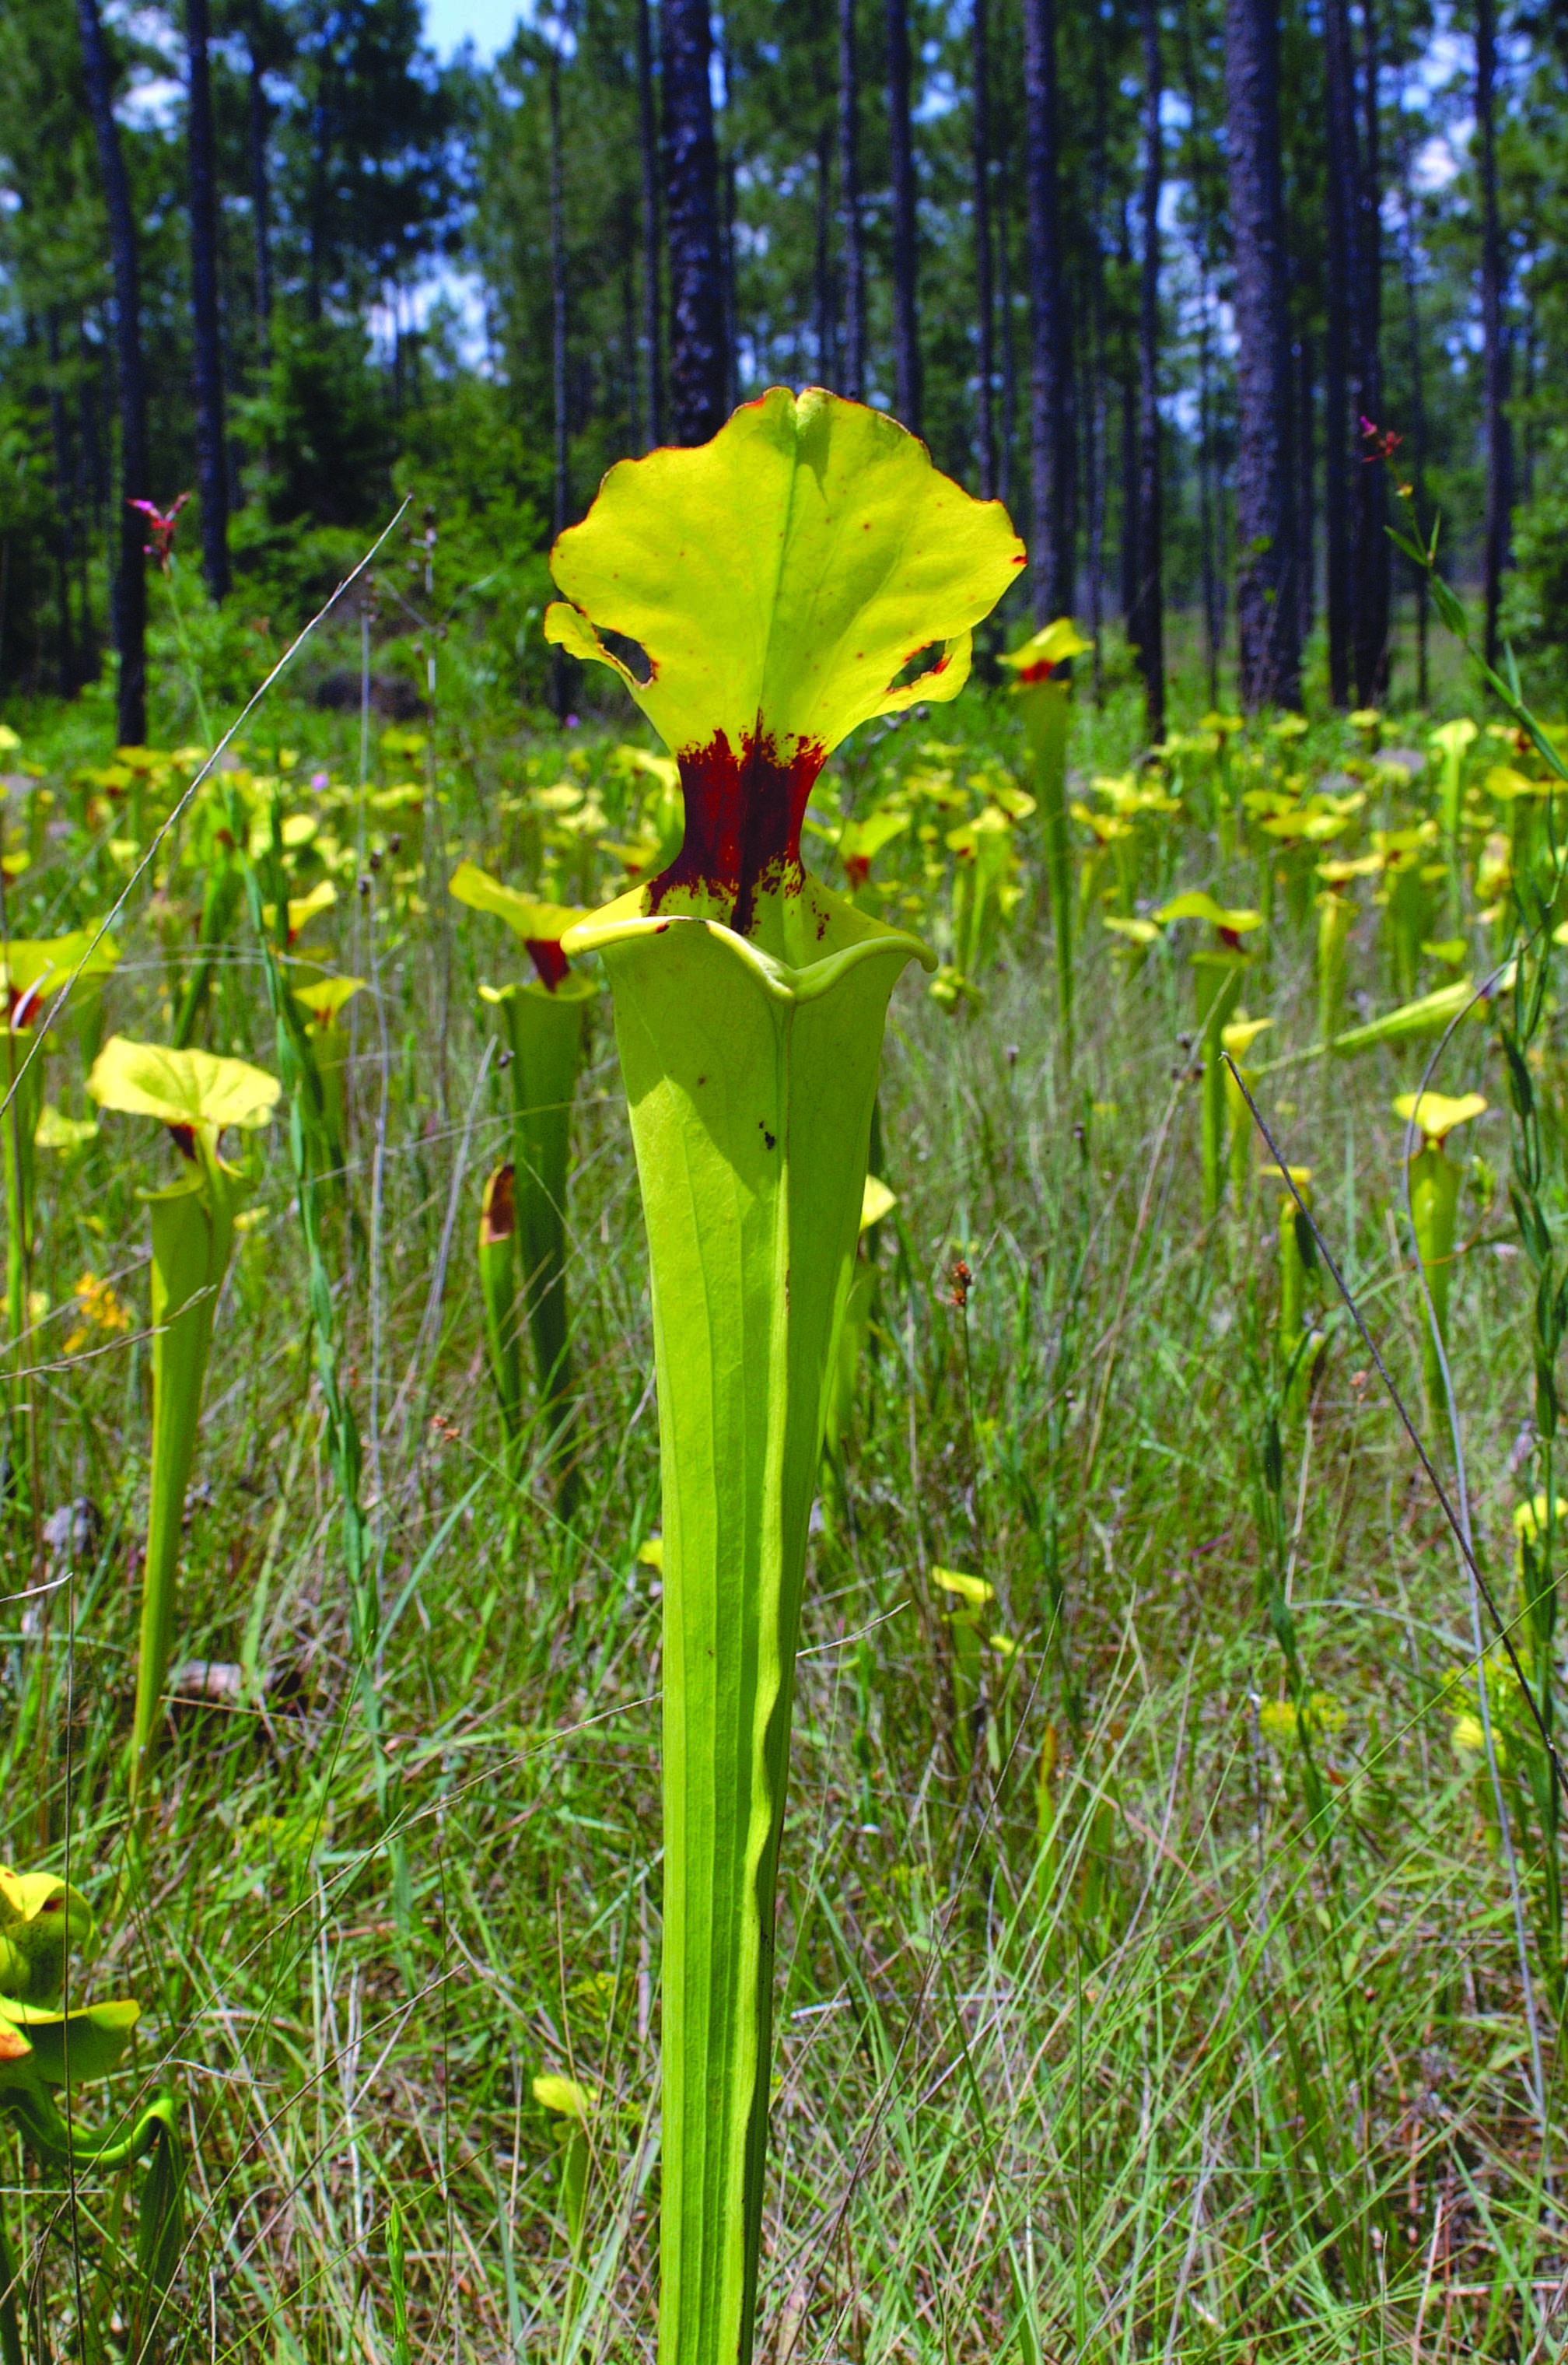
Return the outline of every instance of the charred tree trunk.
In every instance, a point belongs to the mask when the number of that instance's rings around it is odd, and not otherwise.
[[[1297,573],[1300,640],[1304,645],[1315,624],[1316,473],[1316,398],[1312,342],[1309,333],[1303,329],[1296,348],[1295,443],[1297,510]]]
[[[1145,694],[1147,740],[1152,745],[1163,741],[1165,678],[1163,641],[1160,416],[1159,407],[1159,206],[1162,180],[1160,29],[1158,0],[1142,0],[1141,23],[1145,88],[1144,152],[1139,325],[1139,391],[1138,563],[1137,594],[1130,635],[1137,651]]]
[[[1426,471],[1428,450],[1424,355],[1419,308],[1411,144],[1407,129],[1402,132],[1399,161],[1401,211],[1400,257],[1406,342],[1406,364],[1410,387],[1411,477],[1417,518],[1424,532],[1428,525]],[[1423,708],[1428,703],[1429,583],[1425,567],[1411,567],[1416,603],[1417,698]],[[1407,123],[1407,110],[1401,109],[1401,120]]]
[[[1025,0],[1025,177],[1027,193],[1031,351],[1030,415],[1033,608],[1040,625],[1069,611],[1071,593],[1071,570],[1067,525],[1068,474],[1066,412],[1068,375],[1059,221],[1055,0]]]
[[[1366,423],[1381,425],[1381,186],[1378,127],[1378,66],[1374,0],[1362,0],[1361,121],[1355,186],[1356,234],[1352,248],[1353,290],[1350,314],[1352,340],[1350,398],[1353,433]],[[1387,535],[1387,474],[1364,449],[1351,476],[1350,562],[1352,652],[1357,701],[1366,707],[1379,702],[1386,689],[1391,585],[1391,547]]]
[[[1105,251],[1107,160],[1107,102],[1103,19],[1097,6],[1092,20],[1093,128],[1092,151],[1089,335],[1091,387],[1088,407],[1087,457],[1088,461],[1087,574],[1088,632],[1093,645],[1092,661],[1093,695],[1097,705],[1103,696],[1104,549],[1107,495]]]
[[[1214,458],[1212,364],[1206,300],[1199,337],[1199,457],[1200,559],[1209,710],[1218,709],[1219,656],[1223,632],[1216,546],[1216,508]]]
[[[552,374],[554,450],[553,491],[553,532],[556,537],[565,530],[569,515],[569,462],[567,407],[567,299],[564,222],[563,146],[559,53],[552,45],[549,61],[548,82],[550,143],[550,258],[552,312]]]
[[[267,155],[268,107],[264,87],[261,24],[258,0],[252,0],[247,20],[247,143],[251,194],[254,290],[259,356],[264,369],[270,357],[270,335],[273,301],[270,232],[270,178]]]
[[[622,262],[622,332],[623,373],[625,384],[626,449],[635,454],[648,448],[642,428],[641,407],[642,371],[638,332],[636,276],[633,254],[628,247]]]
[[[824,387],[833,387],[837,375],[836,346],[832,255],[832,126],[824,118],[816,143],[816,194],[813,282],[817,382]]]
[[[58,618],[58,693],[66,700],[74,696],[80,685],[72,607],[72,584],[75,535],[75,512],[64,389],[62,381],[59,316],[51,308],[48,319],[49,400],[55,479],[55,547]]]
[[[642,231],[644,256],[644,338],[645,346],[647,432],[650,449],[662,444],[665,435],[661,308],[660,223],[658,158],[649,0],[638,0],[636,23],[641,174]]]
[[[739,402],[739,325],[735,227],[737,217],[737,166],[733,153],[720,159],[720,174],[724,350],[725,355],[725,414],[734,409]]]
[[[307,317],[312,324],[319,322],[323,313],[329,230],[329,185],[331,156],[332,123],[330,98],[331,60],[324,37],[316,58],[316,84],[311,112],[311,157],[308,239]]]
[[[856,0],[838,0],[838,123],[839,189],[843,261],[843,393],[853,400],[862,399],[865,389],[865,294],[858,156],[858,82]]]
[[[902,422],[916,434],[922,431],[922,375],[918,322],[917,197],[911,116],[911,66],[907,0],[885,0],[888,64],[889,131],[891,163],[892,278],[896,409]]]
[[[146,594],[143,525],[129,500],[150,497],[145,388],[140,338],[139,263],[134,216],[113,101],[113,76],[96,0],[77,0],[86,91],[105,191],[115,286],[117,384],[121,454],[121,503],[114,593],[115,638],[118,665],[117,725],[118,743],[127,745],[144,744],[146,734]]]
[[[1121,509],[1119,552],[1120,600],[1124,627],[1131,639],[1137,610],[1139,560],[1138,490],[1137,381],[1128,313],[1129,292],[1133,283],[1131,242],[1126,201],[1121,210],[1118,249],[1119,281],[1123,301],[1119,327],[1120,446]]]
[[[707,0],[664,0],[661,11],[666,195],[671,299],[670,378],[676,442],[688,445],[708,441],[724,422],[728,380],[723,273],[717,187],[717,161],[710,75],[711,43]]]
[[[1327,275],[1324,446],[1327,607],[1330,696],[1336,708],[1349,707],[1350,693],[1351,601],[1349,475],[1350,333],[1357,220],[1353,195],[1358,171],[1350,24],[1346,0],[1325,0],[1325,40],[1327,105]]]
[[[203,572],[210,599],[219,604],[230,588],[228,463],[218,268],[216,162],[208,53],[209,26],[207,0],[186,0],[189,207],[193,313],[197,480]]]
[[[558,537],[566,527],[569,512],[569,454],[567,409],[567,324],[566,275],[564,230],[563,151],[559,51],[551,44],[548,67],[549,150],[549,243],[552,308],[553,472],[553,537]],[[558,646],[553,656],[552,692],[557,720],[564,721],[567,709],[567,660]]]
[[[988,0],[971,0],[973,210],[977,323],[977,443],[982,499],[993,499],[998,491],[994,401],[993,275],[991,229],[990,93]]]
[[[1226,49],[1228,170],[1235,263],[1238,431],[1236,498],[1239,566],[1237,594],[1239,688],[1243,708],[1300,704],[1299,605],[1295,579],[1295,517],[1289,464],[1290,367],[1280,152],[1278,25],[1274,0],[1226,0]]]
[[[1484,646],[1487,664],[1495,665],[1498,654],[1498,615],[1503,571],[1507,564],[1512,492],[1509,427],[1506,410],[1508,355],[1503,317],[1504,271],[1496,193],[1495,146],[1495,0],[1477,0],[1475,39],[1476,98],[1483,212],[1481,289],[1483,326],[1486,474],[1484,562]]]
[[[1010,183],[1006,151],[999,155],[997,184],[1004,197],[996,217],[997,289],[1001,320],[1001,354],[1002,395],[998,489],[1002,503],[1011,507],[1017,421],[1017,359],[1009,212],[1004,196]]]

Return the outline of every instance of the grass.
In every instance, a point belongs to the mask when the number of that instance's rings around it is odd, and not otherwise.
[[[1568,2276],[1552,2187],[1565,2148],[1553,1998],[1540,1990],[1550,2142],[1537,2123],[1510,1891],[1483,1778],[1450,1733],[1471,1647],[1464,1572],[1395,1418],[1342,1323],[1311,1414],[1284,1424],[1287,1592],[1319,1719],[1327,1812],[1310,1816],[1264,1604],[1259,1452],[1274,1373],[1274,1194],[1202,1223],[1190,980],[1159,956],[1129,981],[1089,931],[1071,1077],[1054,1046],[1048,948],[1029,891],[978,1011],[946,1015],[909,980],[895,999],[880,1098],[884,1173],[899,1194],[853,1435],[816,1516],[782,1882],[778,2046],[759,2353],[790,2359],[1284,2360],[1556,2357]],[[185,2359],[396,2359],[386,2235],[394,2203],[404,2228],[412,2359],[651,2355],[656,2269],[659,1893],[657,1577],[638,1549],[657,1526],[657,1446],[641,1223],[606,1000],[595,1014],[577,1125],[568,1269],[586,1448],[572,1527],[554,1516],[543,1438],[512,1489],[487,1372],[473,1237],[482,1176],[505,1152],[510,1114],[475,984],[515,973],[506,938],[436,897],[413,849],[337,911],[337,958],[377,987],[352,1005],[348,1175],[325,1238],[364,1453],[382,1618],[376,1674],[389,1775],[381,1808],[305,1324],[305,1264],[279,1134],[218,1312],[180,1588],[178,1659],[246,1669],[244,1687],[174,1705],[147,1889],[108,1930],[90,1985],[145,2005],[132,2073],[77,2097],[83,2118],[172,2083],[193,2156],[188,2245],[164,2351]],[[32,1338],[42,1514],[90,1497],[69,1547],[10,1529],[2,1844],[12,1864],[57,1866],[110,1910],[127,1835],[124,1775],[147,1455],[145,1129],[107,1121],[97,1143],[42,1172],[36,1283],[54,1306]],[[1418,1303],[1398,1239],[1398,1131],[1387,1104],[1426,1064],[1422,1047],[1271,1076],[1261,1103],[1288,1155],[1316,1167],[1318,1216],[1413,1406],[1419,1398]],[[1481,1554],[1511,1608],[1510,1456],[1531,1407],[1528,1287],[1499,1194],[1456,1281],[1453,1349]],[[54,2355],[111,2355],[124,2194],[43,2176],[11,2154],[5,2203]],[[450,777],[444,847],[510,874],[495,801],[512,751],[467,738]],[[531,2089],[547,2072],[592,2090],[585,2234],[573,2271],[554,2127]],[[141,908],[107,996],[110,1026],[162,1040],[171,972]],[[259,963],[241,928],[220,970],[210,1040],[272,1065]],[[1280,1048],[1312,1038],[1311,944],[1280,923],[1268,985]],[[103,908],[110,857],[70,839],[27,891],[73,921]],[[936,1565],[993,1584],[980,1721]],[[1161,847],[1163,878],[1246,902],[1256,875],[1183,825]],[[950,745],[1013,746],[1007,712],[977,690],[925,728]],[[62,1352],[82,1272],[109,1280],[132,1324]],[[1439,1083],[1505,1098],[1497,1054],[1478,1029],[1459,1037]],[[1126,713],[1079,724],[1075,766],[1127,760]],[[1370,913],[1352,949],[1352,985],[1388,1002]],[[80,1112],[75,1051],[53,1059],[50,1096]],[[1472,1145],[1506,1167],[1504,1119],[1490,1117]],[[1319,768],[1354,742],[1330,723],[1310,744]],[[1562,1047],[1550,1029],[1542,1077],[1555,1104]],[[1521,1842],[1528,1920],[1540,1869]]]

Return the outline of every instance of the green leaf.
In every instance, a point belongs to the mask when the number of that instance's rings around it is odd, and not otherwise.
[[[137,2241],[137,2264],[147,2295],[161,2301],[174,2280],[184,2249],[185,2162],[173,2104],[162,2101],[150,2110],[138,2131],[151,2148],[151,2158],[142,2187]]]
[[[1468,636],[1468,621],[1462,602],[1441,576],[1433,570],[1430,580],[1433,600],[1442,623],[1454,636],[1463,640]]]
[[[1327,1047],[1338,1055],[1349,1055],[1382,1044],[1439,1035],[1473,1003],[1478,1013],[1485,1006],[1475,999],[1475,989],[1470,978],[1466,977],[1410,1002],[1361,1026],[1337,1036]]]

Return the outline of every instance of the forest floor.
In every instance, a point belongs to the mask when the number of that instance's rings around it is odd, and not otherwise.
[[[814,1514],[780,1901],[778,2038],[757,2353],[770,2360],[1166,2360],[1552,2359],[1568,2326],[1568,2250],[1554,2194],[1567,2148],[1550,1890],[1530,1805],[1503,1742],[1508,1844],[1462,1720],[1475,1709],[1472,1599],[1452,1537],[1363,1348],[1323,1287],[1327,1351],[1315,1395],[1282,1417],[1283,1585],[1316,1705],[1316,1814],[1267,1604],[1267,1421],[1276,1409],[1277,1189],[1245,1187],[1204,1217],[1189,972],[1159,949],[1137,970],[1092,916],[1081,952],[1071,1059],[1058,1033],[1037,857],[1024,823],[1018,902],[973,1003],[946,1012],[912,971],[893,1001],[881,1086],[882,1277],[852,1424]],[[461,855],[518,878],[529,798],[561,748],[522,737],[440,764],[442,792],[364,896],[345,887],[311,948],[373,983],[354,1005],[345,1179],[324,1243],[364,1446],[381,1631],[373,1666],[357,1660],[283,1126],[274,1128],[218,1315],[180,1583],[176,1691],[213,1687],[194,1663],[242,1670],[229,1692],[172,1709],[145,1886],[127,1892],[123,1764],[149,1454],[145,1186],[165,1171],[153,1128],[118,1118],[40,1181],[33,1390],[37,1518],[91,1502],[50,1544],[16,1516],[6,1613],[3,1854],[82,1885],[106,1925],[89,1985],[144,2007],[128,2069],[76,2099],[83,2120],[172,2090],[192,2158],[186,2248],[163,2338],[170,2358],[396,2360],[388,2224],[401,2216],[412,2359],[652,2357],[655,2310],[660,1856],[658,1460],[644,1238],[607,998],[596,1004],[576,1118],[568,1265],[582,1483],[563,1519],[540,1437],[510,1485],[485,1359],[473,1244],[479,1182],[508,1148],[509,1107],[477,981],[516,973],[510,939],[440,892]],[[1267,1074],[1259,1103],[1288,1159],[1314,1167],[1318,1221],[1420,1424],[1420,1306],[1404,1239],[1396,1094],[1421,1080],[1427,1043]],[[1494,1037],[1458,1036],[1437,1082],[1484,1093],[1450,1341],[1479,1556],[1511,1611],[1518,1441],[1531,1417],[1530,1287],[1506,1208],[1506,1089]],[[55,2354],[110,2354],[126,2193],[10,2158],[4,2209]],[[11,890],[35,935],[105,912],[128,866],[84,821]],[[176,966],[143,883],[121,917],[107,1024],[164,1040]],[[906,768],[1021,760],[1005,700],[975,688],[874,755]],[[1313,924],[1281,913],[1249,998],[1273,1059],[1314,1040]],[[1258,867],[1180,815],[1161,830],[1149,886],[1253,902]],[[574,2267],[562,2205],[562,2144],[532,2081],[554,2072],[589,2092],[587,2211]],[[211,1042],[273,1067],[272,1030],[241,924],[218,978]],[[247,760],[271,770],[281,738],[353,784],[360,724],[278,707]],[[1126,707],[1074,739],[1074,791],[1133,748]],[[1352,940],[1352,988],[1376,1011],[1391,995],[1370,901]],[[85,1274],[106,1283],[129,1327],[68,1346]],[[588,722],[567,775],[593,788],[631,723]],[[956,1626],[936,1570],[978,1574],[995,1592],[978,1627]],[[1315,778],[1361,744],[1330,721],[1305,743]],[[84,1115],[77,1049],[54,1060],[50,1098]],[[1536,2094],[1519,1924],[1545,2091]],[[1554,1026],[1542,1074],[1562,1089]],[[373,741],[379,787],[400,762]]]

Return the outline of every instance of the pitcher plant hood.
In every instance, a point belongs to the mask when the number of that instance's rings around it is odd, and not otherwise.
[[[580,908],[549,903],[524,895],[496,880],[467,859],[459,865],[448,885],[454,900],[503,920],[527,950],[542,984],[553,993],[568,974],[567,959],[562,949],[562,938],[570,927],[588,915]]]
[[[830,754],[863,721],[957,695],[969,673],[972,633],[1024,566],[1025,550],[1000,502],[980,503],[936,470],[924,445],[889,417],[824,391],[776,388],[739,409],[706,446],[657,451],[611,468],[588,517],[557,539],[551,566],[564,598],[546,611],[545,636],[578,657],[612,666],[678,762],[685,811],[684,842],[668,868],[566,935],[566,952],[588,950],[610,929],[671,913],[715,921],[793,965],[819,956],[839,907],[819,891],[801,910],[801,828],[811,790]]]
[[[278,1080],[247,1062],[193,1048],[178,1048],[140,1044],[117,1035],[105,1043],[87,1079],[87,1093],[100,1106],[121,1113],[151,1116],[167,1126],[183,1146],[199,1139],[215,1157],[217,1138],[228,1126],[254,1129],[269,1124],[281,1089]]]

